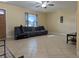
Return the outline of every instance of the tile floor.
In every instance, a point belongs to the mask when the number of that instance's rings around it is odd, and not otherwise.
[[[61,58],[59,57],[63,58],[78,57],[77,55],[76,57],[76,46],[70,43],[68,44],[66,44],[66,36],[62,35],[64,36],[58,35],[43,35],[45,36],[40,36],[28,38],[19,40],[15,40],[11,39],[7,40],[7,46],[13,54],[17,57],[22,56],[20,55],[24,55],[25,58]]]

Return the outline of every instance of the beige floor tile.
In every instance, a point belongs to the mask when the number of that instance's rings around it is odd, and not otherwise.
[[[37,57],[41,58],[45,58],[49,56],[48,55],[46,49],[40,48],[42,49],[34,49],[32,52],[32,57],[38,58]]]
[[[15,56],[24,55],[25,58],[49,58],[47,57],[52,58],[59,58],[57,57],[61,58],[65,58],[69,57],[69,58],[73,57],[77,57],[76,54],[76,46],[69,43],[67,45],[66,40],[66,36],[58,35],[46,35],[42,36],[32,37],[28,38],[19,40],[15,40],[11,39],[7,40],[7,46],[12,52]]]

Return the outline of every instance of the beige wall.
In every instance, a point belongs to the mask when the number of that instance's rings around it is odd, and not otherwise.
[[[46,18],[46,14],[45,13],[41,13],[40,15],[39,13],[38,19],[39,17],[38,23],[39,21],[39,25],[44,25],[45,27],[45,29],[47,29]]]
[[[43,13],[31,11],[31,10],[19,7],[8,4],[0,3],[0,9],[5,9],[6,11],[6,27],[7,37],[10,36],[11,37],[12,36],[13,37],[14,32],[14,28],[15,26],[19,26],[21,24],[25,25],[25,14],[23,13],[27,12],[32,13],[37,13],[38,15],[38,19],[39,25],[41,25],[45,26],[46,29],[48,29],[49,33],[67,33],[76,31],[76,15],[75,11],[68,9],[68,8],[63,10],[59,10],[51,13]],[[62,16],[64,17],[64,23],[63,24],[59,22],[61,20],[59,20],[61,15]]]
[[[47,14],[47,26],[49,33],[63,33],[63,34],[75,32],[76,30],[76,11],[75,10],[67,9],[69,8],[61,10],[60,10],[50,13]],[[63,16],[63,20],[64,19],[62,24],[61,22],[60,24],[60,16]]]
[[[14,33],[14,28],[15,26],[19,26],[21,24],[25,25],[25,14],[23,13],[27,12],[34,13],[37,13],[30,10],[23,8],[15,6],[8,4],[0,3],[0,9],[5,9],[6,11],[6,31],[7,37],[13,37]],[[39,25],[43,25],[46,26],[45,24],[45,20],[44,16],[45,18],[44,13],[38,13],[39,18],[38,16],[39,21]]]
[[[77,2],[77,54],[79,57],[79,2]]]

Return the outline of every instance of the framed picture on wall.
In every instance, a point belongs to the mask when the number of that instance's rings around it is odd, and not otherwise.
[[[60,23],[63,23],[63,16],[60,16]]]

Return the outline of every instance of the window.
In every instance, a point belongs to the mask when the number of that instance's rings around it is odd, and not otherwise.
[[[36,27],[37,25],[37,15],[31,14],[26,13],[26,23],[28,27]]]

